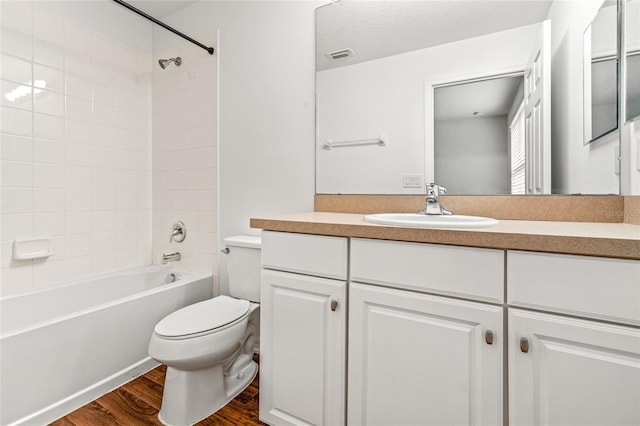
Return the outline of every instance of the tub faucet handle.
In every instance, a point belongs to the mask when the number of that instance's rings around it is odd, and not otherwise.
[[[177,221],[177,222],[173,224],[172,231],[170,238],[170,242],[174,241],[178,243],[180,243],[184,241],[186,237],[186,228],[185,224],[181,221]]]

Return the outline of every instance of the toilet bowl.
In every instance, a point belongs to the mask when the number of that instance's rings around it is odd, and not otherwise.
[[[254,302],[259,301],[260,238],[242,236],[225,239],[230,255],[238,258],[228,266],[230,293],[241,291],[243,296],[249,297],[252,301],[223,295],[185,307],[169,315],[156,324],[149,345],[149,356],[167,366],[161,409],[158,418],[164,425],[175,426],[192,425],[216,412],[245,389],[254,379],[259,368],[253,357],[259,338],[259,304]],[[232,284],[234,277],[242,277],[240,281]],[[236,274],[233,269],[241,269],[241,274]]]

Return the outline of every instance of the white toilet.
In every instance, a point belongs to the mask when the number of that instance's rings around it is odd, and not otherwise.
[[[149,344],[149,355],[167,367],[162,404],[158,418],[165,425],[178,426],[191,425],[209,416],[221,408],[245,389],[256,376],[258,367],[253,360],[254,351],[259,339],[260,258],[261,238],[254,236],[237,236],[223,239],[228,249],[227,264],[230,297],[223,295],[185,307],[167,316],[156,325]]]

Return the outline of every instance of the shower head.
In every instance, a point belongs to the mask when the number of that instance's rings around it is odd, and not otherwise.
[[[175,63],[176,66],[180,66],[182,61],[180,57],[175,57],[177,58],[164,59],[160,59],[158,62],[160,66],[162,69],[166,69],[168,65],[172,62],[176,62]]]

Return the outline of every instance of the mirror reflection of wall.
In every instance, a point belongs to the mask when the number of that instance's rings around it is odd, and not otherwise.
[[[527,174],[527,182],[535,182],[533,190],[527,186],[526,193],[561,193],[607,194],[619,192],[619,177],[616,173],[613,160],[619,143],[613,137],[603,138],[596,144],[583,145],[583,77],[581,71],[584,60],[582,46],[585,28],[593,21],[604,0],[453,1],[449,0],[411,1],[366,1],[338,0],[316,10],[316,155],[316,192],[350,194],[424,194],[424,184],[436,179],[434,151],[433,87],[448,83],[525,70],[543,21],[551,21],[551,84],[550,149],[544,150],[548,157],[536,164],[551,164],[550,177],[544,176],[545,187],[539,190],[535,170]],[[381,133],[388,136],[387,146],[361,145],[329,150],[323,148],[327,140],[348,141],[377,138]],[[493,189],[465,188],[464,193],[506,194],[515,192],[504,185]],[[437,182],[450,188],[449,181]],[[348,54],[331,54],[340,50]]]
[[[592,23],[586,28],[585,35],[584,98],[585,106],[584,113],[585,143],[590,143],[618,129],[618,74],[617,29],[617,0],[606,0],[601,7]]]
[[[640,0],[627,0],[626,6],[625,23],[625,44],[626,66],[626,122],[640,117]]]
[[[474,82],[437,87],[434,91],[434,157],[435,182],[447,182],[448,194],[525,194],[524,102],[523,75],[492,78]]]

